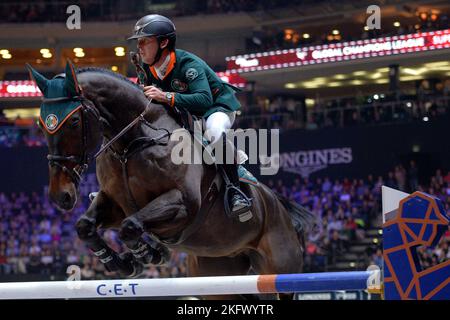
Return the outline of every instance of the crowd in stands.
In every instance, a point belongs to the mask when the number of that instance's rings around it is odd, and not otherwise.
[[[13,147],[18,146],[35,147],[39,147],[47,145],[43,134],[38,130],[37,126],[27,127],[10,126],[12,125],[8,126],[0,127],[0,147]]]
[[[369,176],[365,179],[346,179],[332,181],[327,178],[314,180],[296,178],[290,186],[274,179],[267,182],[269,187],[311,210],[317,218],[317,226],[308,238],[306,251],[305,272],[330,270],[342,255],[346,253],[352,244],[365,239],[366,231],[377,225],[376,219],[380,219],[381,184],[407,191],[421,190],[437,196],[444,202],[446,210],[450,210],[450,172],[445,175],[440,170],[424,184],[419,184],[416,165],[412,162],[406,170],[401,164],[385,177],[377,177]],[[76,220],[87,209],[89,193],[97,190],[98,186],[94,174],[88,174],[80,188],[80,202],[72,212],[60,212],[49,203],[45,192],[28,194],[22,193],[0,194],[0,282],[8,276],[33,275],[55,279],[63,279],[67,277],[66,270],[69,265],[80,266],[82,279],[97,279],[119,277],[114,273],[109,273],[77,237],[74,227]],[[186,254],[173,252],[169,265],[160,267],[153,266],[146,269],[141,277],[178,277],[186,275]],[[430,266],[450,258],[448,247],[450,242],[450,232],[446,236],[436,249],[419,248],[420,256],[425,266]],[[359,257],[359,263],[366,265],[375,264],[381,266],[382,258],[379,244],[368,245],[366,252]],[[116,230],[101,231],[107,243],[118,252],[125,250],[124,245],[119,241]]]
[[[370,39],[374,39],[382,37],[396,36],[436,30],[444,30],[450,28],[449,17],[447,13],[442,13],[434,20],[431,19],[429,14],[427,19],[423,20],[418,17],[417,21],[404,25],[400,24],[396,27],[386,22],[383,23],[383,28],[379,29],[369,29],[363,28],[363,25],[347,30],[336,30],[331,29],[326,31],[309,30],[304,28],[298,28],[292,27],[282,28],[274,26],[270,26],[256,27],[253,31],[251,36],[246,39],[246,53],[252,53],[297,48],[301,47],[362,40]]]
[[[331,127],[336,128],[394,123],[403,123],[415,121],[431,120],[450,114],[450,80],[448,79],[431,89],[427,86],[428,80],[423,80],[416,94],[409,94],[381,93],[369,95],[363,95],[359,89],[354,96],[328,99],[315,98],[313,106],[307,108],[305,100],[287,96],[277,96],[270,98],[258,97],[255,104],[247,107],[244,102],[241,114],[237,119],[237,126],[243,128],[277,128],[284,130],[298,128],[310,130]],[[424,87],[429,89],[422,89]]]
[[[163,14],[171,17],[204,14],[228,14],[232,13],[262,11],[301,6],[304,11],[308,7],[327,2],[328,5],[336,6],[338,2],[321,0],[317,1],[307,0],[215,0],[177,0],[169,1],[161,0],[145,1],[131,0],[127,1],[111,0],[84,0],[77,3],[80,8],[82,21],[108,21],[137,20],[142,16],[142,12],[151,12]],[[383,28],[368,30],[361,28],[360,32],[353,28],[338,34],[332,34],[330,30],[326,32],[310,32],[308,37],[303,36],[308,30],[298,30],[294,27],[282,28],[271,26],[256,27],[246,42],[246,53],[295,48],[308,45],[316,45],[375,38],[383,36],[390,36],[408,34],[423,31],[449,29],[449,18],[445,11],[434,17],[429,13],[425,19],[418,16],[416,21],[406,25],[400,25],[396,27],[383,23]],[[19,23],[66,22],[68,16],[67,7],[73,4],[68,1],[43,1],[39,2],[8,0],[0,4],[0,22]]]
[[[123,1],[117,0],[83,0],[76,3],[80,8],[83,21],[116,21],[128,19],[137,19],[145,12],[149,11],[170,16],[186,16],[202,14],[225,14],[241,12],[250,12],[260,10],[270,10],[288,6],[293,6],[306,1],[294,0],[261,0],[257,1],[251,0],[175,0],[171,1],[163,0],[154,0],[150,1],[134,0]],[[68,16],[66,12],[67,7],[75,3],[68,1],[30,1],[4,0],[0,6],[0,21],[12,23],[61,22],[65,22]],[[313,1],[308,0],[310,5]]]
[[[117,274],[106,271],[104,267],[77,237],[74,226],[79,216],[86,211],[89,202],[88,197],[89,193],[99,190],[95,174],[88,174],[80,187],[80,201],[71,212],[61,212],[48,202],[48,197],[45,192],[28,194],[22,193],[0,194],[0,282],[3,275],[30,275],[63,279],[67,278],[66,269],[71,265],[80,266],[82,279],[96,279],[120,277]],[[151,267],[145,270],[143,277],[167,277],[182,276],[186,274],[185,253],[174,253],[169,265],[164,267]],[[102,231],[102,236],[111,247],[118,252],[124,251],[124,246],[118,239],[117,232],[110,230]]]

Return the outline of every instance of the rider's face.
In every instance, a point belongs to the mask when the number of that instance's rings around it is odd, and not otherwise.
[[[142,37],[144,38],[139,38],[137,41],[137,46],[138,50],[143,62],[147,64],[152,64],[157,53],[158,49],[158,45],[159,45],[157,40],[156,37]]]

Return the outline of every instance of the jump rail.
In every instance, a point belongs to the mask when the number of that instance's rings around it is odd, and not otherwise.
[[[157,279],[102,280],[84,281],[65,281],[31,282],[0,283],[0,299],[53,299],[114,298],[180,296],[246,294],[331,291],[350,290],[372,290],[372,292],[380,290],[379,286],[371,287],[367,283],[379,283],[380,271],[374,270],[372,271],[335,272],[294,274],[206,277],[169,278]]]

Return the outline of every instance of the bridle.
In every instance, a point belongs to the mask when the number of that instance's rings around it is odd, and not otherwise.
[[[100,150],[91,157],[87,151],[88,143],[88,115],[91,114],[95,117],[96,122],[102,124],[106,123],[110,127],[108,121],[101,116],[98,110],[90,105],[91,101],[82,96],[74,96],[72,97],[50,98],[44,98],[42,103],[51,103],[72,101],[79,101],[81,105],[83,126],[82,129],[83,151],[81,156],[71,155],[66,155],[48,154],[47,158],[50,166],[58,167],[70,176],[76,187],[78,187],[84,173],[87,169],[90,162],[95,159],[105,151],[111,149],[113,156],[121,162],[122,166],[126,165],[128,158],[143,149],[153,145],[167,145],[171,132],[164,128],[156,128],[144,118],[150,109],[151,98],[148,102],[144,111],[116,135],[105,144],[101,146]],[[112,150],[111,145],[124,135],[140,121],[155,131],[162,130],[166,132],[156,138],[146,137],[139,137],[131,141],[121,154]],[[77,163],[72,169],[67,168],[62,162],[67,162],[65,161]],[[167,141],[160,141],[167,137]]]
[[[101,123],[102,118],[97,109],[86,103],[87,99],[82,96],[74,96],[72,97],[50,98],[44,98],[42,103],[54,103],[79,101],[81,105],[82,117],[82,136],[83,150],[81,156],[74,155],[70,155],[48,154],[47,157],[50,167],[59,167],[64,172],[68,174],[76,186],[78,186],[84,173],[87,169],[89,164],[92,159],[87,151],[88,143],[88,115],[91,114],[95,117],[96,121]],[[76,164],[71,170],[62,162],[73,162]]]

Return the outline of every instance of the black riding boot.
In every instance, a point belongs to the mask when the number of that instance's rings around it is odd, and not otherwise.
[[[250,211],[252,207],[251,199],[248,198],[239,188],[240,184],[239,179],[238,172],[237,153],[232,142],[227,140],[225,135],[223,136],[224,150],[224,164],[217,164],[222,173],[226,186],[224,204],[226,212],[232,217],[239,217],[240,222],[244,222],[252,218],[252,214]],[[233,154],[233,163],[226,163],[225,159],[228,152]]]

